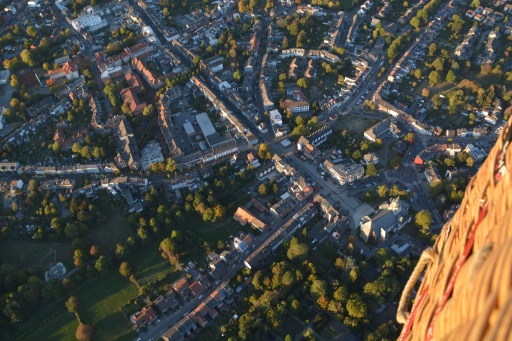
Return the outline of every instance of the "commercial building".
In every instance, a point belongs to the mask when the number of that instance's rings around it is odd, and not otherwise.
[[[354,163],[350,165],[346,166],[339,164],[336,165],[329,161],[330,160],[325,160],[323,165],[326,171],[335,179],[342,185],[352,182],[357,179],[361,179],[364,175],[364,168],[359,164]]]
[[[105,22],[104,22],[100,16],[96,14],[87,14],[79,16],[75,19],[71,20],[71,24],[75,30],[79,31],[83,29],[89,29],[96,30],[102,27],[104,27],[109,24]]]

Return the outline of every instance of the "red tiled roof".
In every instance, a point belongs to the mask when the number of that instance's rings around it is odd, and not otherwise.
[[[189,288],[194,295],[197,295],[201,293],[204,289],[204,288],[199,281],[194,281],[190,286]]]
[[[125,89],[121,90],[120,94],[122,99],[124,103],[127,103],[130,108],[130,109],[134,115],[136,115],[141,114],[144,109],[147,106],[145,102],[141,102],[136,92],[133,88],[127,88],[129,89]]]
[[[152,307],[150,306],[146,306],[140,311],[133,315],[132,315],[131,319],[133,323],[137,325],[137,327],[140,327],[146,324],[150,323],[156,318],[156,314]]]
[[[181,293],[182,292],[189,288],[188,282],[186,278],[184,277],[183,277],[177,281],[173,284],[173,288],[177,291]]]

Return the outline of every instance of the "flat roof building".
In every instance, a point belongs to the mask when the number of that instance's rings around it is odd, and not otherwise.
[[[198,123],[198,124],[202,131],[205,137],[207,137],[216,133],[216,131],[209,118],[207,114],[206,113],[202,113],[197,115],[196,114],[196,119]]]

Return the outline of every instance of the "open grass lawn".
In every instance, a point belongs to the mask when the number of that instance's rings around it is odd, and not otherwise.
[[[436,94],[440,94],[447,91],[451,90],[455,88],[455,85],[449,82],[445,81],[434,86],[429,89],[429,97],[431,97]],[[428,88],[428,81],[424,81],[424,84],[422,84],[418,87],[419,93],[420,94],[421,94],[421,90],[424,86],[423,85],[427,86]]]
[[[341,0],[339,1],[340,5],[340,9],[343,10],[348,10],[352,8],[353,6],[353,0]]]
[[[170,284],[176,280],[180,276],[180,272],[170,265],[169,261],[162,258],[159,250],[159,243],[157,242],[149,245],[139,252],[130,257],[129,262],[132,264],[135,277],[139,280],[139,284],[142,285],[150,283],[157,283],[161,282],[162,285],[166,283]]]
[[[107,274],[86,282],[77,289],[72,295],[76,296],[80,305],[79,313],[84,323],[91,323],[95,329],[95,340],[130,340],[136,337],[129,320],[120,309],[139,294],[137,287],[127,279],[122,277],[115,268]],[[76,318],[65,309],[65,298],[48,305],[35,314],[32,319],[23,326],[23,330],[28,332],[19,331],[18,340],[32,340],[36,341],[45,335],[45,340],[73,340],[77,325]],[[157,281],[164,281],[171,284],[179,275],[160,255],[157,244],[151,244],[139,253],[133,255],[129,260],[133,266],[135,275],[142,284]]]
[[[313,251],[314,255],[313,260],[314,258],[314,263],[324,268],[326,271],[333,268],[335,261],[337,257],[337,245],[328,239],[328,240],[321,244],[317,244],[317,250]]]
[[[288,335],[292,336],[292,339],[294,339],[296,335],[303,331],[305,327],[305,326],[300,323],[289,313],[284,317],[279,334],[279,335],[283,337],[283,339]]]
[[[337,123],[333,127],[335,131],[341,132],[346,129],[352,136],[358,136],[373,125],[375,120],[367,118],[349,115],[342,117],[338,119]]]
[[[71,260],[72,255],[71,248],[68,242],[37,242],[29,240],[15,240],[2,243],[0,249],[0,259],[5,262],[18,266],[21,268],[33,267],[39,270],[46,270],[49,265],[53,265],[56,260]]]
[[[231,233],[242,228],[238,223],[231,219],[227,219],[219,222],[213,223],[206,223],[198,218],[194,218],[185,224],[189,231],[198,237],[199,240],[203,240],[209,243],[213,246],[215,246],[219,240],[226,240]]]
[[[114,256],[116,244],[121,242],[125,242],[128,237],[134,233],[133,229],[128,222],[125,214],[116,208],[112,213],[105,223],[95,229],[83,239],[89,244],[98,244],[103,252],[107,252],[112,256]]]
[[[84,306],[79,310],[82,320],[87,323],[91,323],[95,326],[97,340],[128,340],[133,338],[137,335],[132,330],[132,326],[128,319],[119,309],[138,294],[137,287],[114,270],[108,274],[83,285],[76,293],[79,303]]]
[[[136,335],[132,328],[128,318],[119,309],[138,294],[138,288],[114,270],[105,275],[86,282],[82,285],[72,294],[77,297],[79,304],[79,313],[83,321],[93,325],[95,329],[95,340],[132,340]],[[23,327],[16,339],[21,340],[75,340],[74,335],[78,324],[74,316],[67,311],[64,304],[66,299],[62,299],[43,308]]]

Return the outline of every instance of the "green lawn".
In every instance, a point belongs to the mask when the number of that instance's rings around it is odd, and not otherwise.
[[[98,244],[103,252],[107,252],[112,256],[114,256],[116,244],[121,242],[124,243],[128,237],[134,233],[133,229],[128,222],[125,214],[118,209],[115,209],[105,223],[94,230],[83,239],[90,244]]]
[[[55,260],[67,260],[71,261],[72,254],[70,245],[66,242],[39,242],[28,240],[15,240],[2,243],[0,250],[0,259],[5,262],[18,266],[22,268],[33,267],[42,271],[48,269],[48,265],[53,265]]]
[[[181,273],[175,270],[175,268],[170,265],[169,261],[162,258],[159,249],[159,243],[153,243],[130,258],[129,261],[134,267],[134,275],[139,280],[139,284],[142,285],[150,283],[158,283],[162,282],[171,284],[173,282],[179,277]]]
[[[197,217],[186,223],[186,225],[191,233],[197,236],[199,240],[202,240],[214,245],[220,240],[226,240],[230,234],[244,227],[239,224],[232,219],[228,219],[220,222],[214,223],[206,223]]]
[[[340,9],[343,10],[348,10],[352,8],[353,6],[353,0],[341,0],[339,1],[340,5]]]
[[[77,297],[79,304],[79,311],[81,318],[85,323],[92,324],[95,329],[95,340],[131,340],[137,335],[133,331],[129,321],[119,309],[138,294],[138,288],[115,271],[113,271],[105,275],[86,282],[82,285],[72,294]],[[23,329],[17,336],[16,340],[41,340],[42,335],[44,340],[74,340],[74,335],[77,325],[75,317],[66,310],[64,304],[65,298],[51,304],[40,310],[27,324],[23,325]]]
[[[51,317],[46,320],[44,324],[34,330],[29,330],[26,334],[22,334],[16,340],[33,341],[40,341],[43,334],[45,340],[73,340],[78,323],[74,315],[68,312],[64,306],[64,302],[61,302],[63,309]]]

